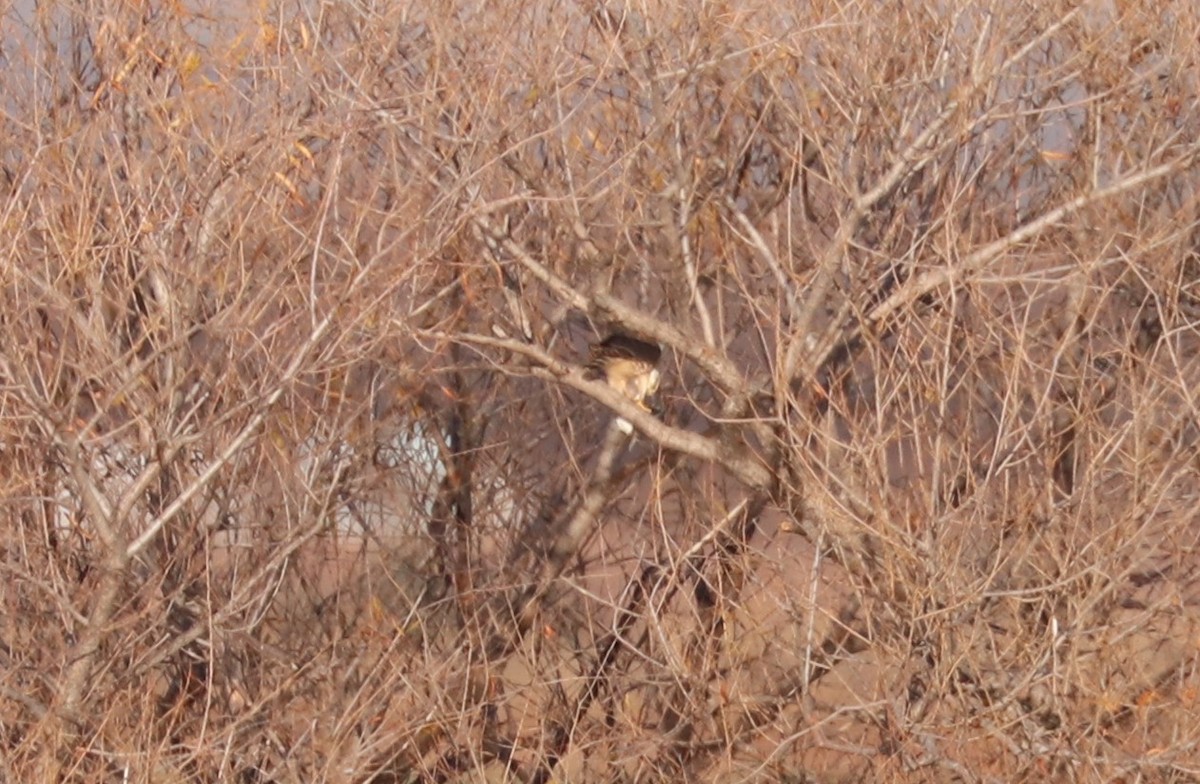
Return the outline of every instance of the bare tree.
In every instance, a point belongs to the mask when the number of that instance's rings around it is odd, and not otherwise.
[[[196,8],[84,2],[4,14],[7,101],[3,118],[0,415],[6,503],[0,687],[4,780],[517,781],[1185,780],[1196,775],[1197,461],[1199,15],[1188,1],[1154,5],[982,1],[962,4],[655,5],[288,5],[205,16]],[[655,413],[587,369],[588,346],[614,333],[658,346],[663,411]]]

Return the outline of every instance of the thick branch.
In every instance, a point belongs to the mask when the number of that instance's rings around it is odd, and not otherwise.
[[[631,423],[646,436],[664,448],[704,460],[715,462],[730,470],[741,482],[757,490],[771,490],[774,476],[766,467],[746,453],[740,453],[724,447],[715,439],[693,432],[669,426],[640,408],[632,401],[605,383],[586,378],[582,367],[569,365],[558,360],[539,347],[518,341],[471,334],[431,333],[437,338],[466,344],[507,350],[534,360],[540,367],[531,368],[531,375],[560,383],[580,391],[608,407]]]

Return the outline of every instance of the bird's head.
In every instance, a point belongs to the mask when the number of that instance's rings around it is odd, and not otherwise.
[[[605,379],[609,385],[647,411],[655,413],[653,399],[661,381],[661,375],[655,366],[660,358],[661,350],[658,346],[623,335],[613,335],[593,347],[589,367]]]

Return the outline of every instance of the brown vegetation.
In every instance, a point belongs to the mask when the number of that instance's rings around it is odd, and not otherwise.
[[[164,782],[737,781],[1193,781],[1200,776],[1200,502],[1200,15],[1193,0],[1148,3],[1000,2],[602,4],[324,3],[218,10],[96,0],[4,12],[0,185],[0,474],[4,489],[0,647],[0,781]],[[615,331],[662,345],[661,419],[585,372],[589,343]]]

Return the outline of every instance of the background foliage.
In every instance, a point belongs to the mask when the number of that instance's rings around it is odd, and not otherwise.
[[[641,4],[289,3],[235,9],[98,0],[5,9],[0,164],[0,476],[3,482],[0,774],[6,781],[852,781],[1195,780],[1199,755],[1197,554],[1198,440],[1200,21],[1194,2],[865,2]],[[666,413],[659,421],[581,372],[588,343],[614,330],[662,344]],[[633,438],[610,426],[616,413],[635,423]]]

